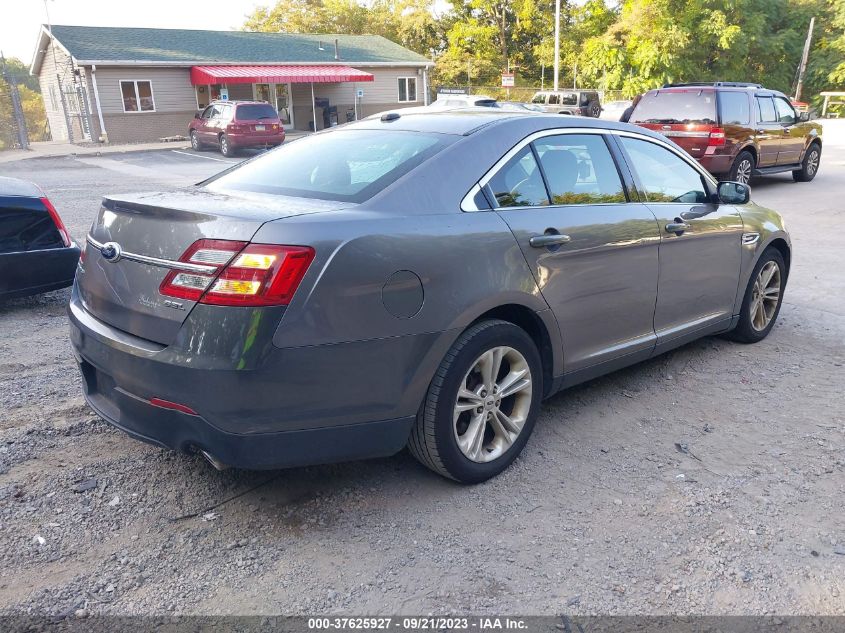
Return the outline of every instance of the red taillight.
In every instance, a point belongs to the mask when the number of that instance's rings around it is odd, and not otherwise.
[[[160,293],[167,296],[197,301],[222,270],[225,265],[244,248],[247,242],[237,241],[201,239],[192,244],[179,259],[179,261],[208,267],[206,272],[173,269],[167,274],[160,286]]]
[[[162,408],[169,409],[196,416],[198,413],[186,405],[165,400],[154,397],[147,400],[151,405]]]
[[[42,197],[40,200],[47,210],[53,222],[61,237],[65,247],[69,247],[71,244],[71,240],[64,224],[56,209],[47,197]]]
[[[725,131],[721,128],[713,127],[715,128],[711,128],[708,141],[708,146],[724,146],[726,143]]]
[[[207,304],[229,306],[255,306],[288,305],[314,256],[314,250],[309,247],[270,245],[218,240],[198,240],[180,257],[180,261],[208,266],[209,271],[171,270],[160,285],[160,294],[196,301]]]
[[[249,244],[221,273],[201,299],[201,303],[232,306],[255,306],[288,305],[314,257],[314,250],[309,247]]]

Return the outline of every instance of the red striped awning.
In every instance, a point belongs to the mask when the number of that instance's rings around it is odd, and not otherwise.
[[[346,66],[326,65],[277,65],[267,66],[193,66],[190,72],[192,85],[255,83],[317,83],[340,82],[368,82],[374,80],[374,76],[369,73]]]

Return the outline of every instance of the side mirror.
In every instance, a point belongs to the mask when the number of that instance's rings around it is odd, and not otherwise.
[[[750,187],[746,184],[729,181],[725,181],[718,184],[717,194],[719,202],[724,204],[739,205],[748,203],[750,199]]]
[[[196,111],[194,115],[194,119],[200,119],[201,117],[201,113],[200,111]]]
[[[800,112],[798,118],[799,122],[809,122],[810,120],[810,115],[809,111],[805,112]]]

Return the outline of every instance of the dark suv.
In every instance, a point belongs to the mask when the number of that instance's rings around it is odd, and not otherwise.
[[[716,82],[705,83],[672,84],[645,93],[629,118],[631,123],[660,132],[681,146],[712,173],[729,180],[747,183],[752,176],[791,171],[795,181],[811,181],[819,169],[822,145],[821,126],[810,122],[808,114],[796,112],[788,97],[777,91],[765,89],[759,84]]]
[[[196,113],[189,126],[189,135],[193,149],[198,151],[209,145],[216,145],[224,156],[232,156],[240,148],[256,148],[281,145],[285,138],[284,128],[275,109],[269,103],[250,101],[214,101],[202,111]]]

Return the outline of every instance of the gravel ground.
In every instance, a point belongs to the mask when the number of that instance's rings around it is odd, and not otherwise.
[[[554,614],[845,614],[845,400],[845,317],[842,234],[845,230],[845,125],[830,129],[820,174],[812,184],[793,184],[789,175],[763,179],[754,186],[754,199],[783,212],[794,237],[794,264],[780,322],[766,342],[746,347],[713,337],[560,394],[547,401],[524,455],[503,475],[481,486],[463,487],[434,476],[404,452],[390,459],[272,472],[216,471],[198,458],[170,453],[134,441],[104,424],[85,405],[67,337],[67,290],[0,304],[0,613],[84,616],[98,614],[519,613]],[[103,193],[172,187],[200,179],[226,166],[204,156],[155,152],[98,157],[32,160],[2,165],[1,174],[29,178],[45,187],[77,240],[83,237]]]

